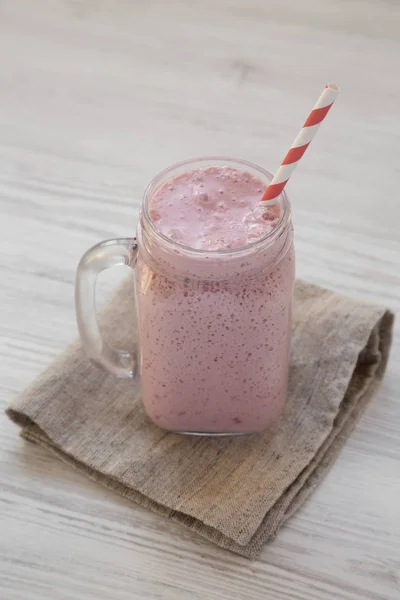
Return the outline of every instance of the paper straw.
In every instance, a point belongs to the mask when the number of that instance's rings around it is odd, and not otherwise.
[[[338,86],[334,84],[328,84],[323,91],[287,154],[282,162],[280,167],[267,188],[260,202],[261,206],[271,205],[276,203],[277,198],[281,193],[304,153],[316,134],[321,124],[335,100],[340,90]]]

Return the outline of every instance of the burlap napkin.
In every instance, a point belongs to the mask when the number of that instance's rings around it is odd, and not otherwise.
[[[146,417],[132,382],[113,378],[88,361],[77,343],[68,348],[8,409],[8,415],[21,426],[23,437],[47,448],[90,478],[126,497],[197,532],[220,546],[250,558],[256,558],[263,543],[273,538],[280,527],[303,503],[332,463],[384,373],[390,347],[393,315],[381,307],[365,304],[304,282],[297,282],[295,290],[292,352],[288,403],[283,416],[274,429],[258,435],[218,439],[193,438],[167,433],[153,425]],[[126,282],[103,313],[104,327],[109,336],[127,345],[133,329],[131,282]]]

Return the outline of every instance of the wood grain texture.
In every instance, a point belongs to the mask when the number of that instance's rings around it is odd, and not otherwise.
[[[275,170],[325,82],[330,80],[342,85],[342,94],[288,187],[295,221],[298,275],[355,296],[400,309],[400,205],[398,200],[400,129],[399,107],[400,5],[395,1],[255,0],[205,0],[201,2],[137,0],[0,0],[0,261],[1,289],[0,351],[1,365],[0,400],[3,407],[76,336],[73,302],[74,269],[85,248],[106,237],[132,235],[143,188],[162,167],[191,156],[210,154],[240,156]],[[74,473],[44,451],[18,439],[16,429],[2,416],[0,423],[0,597],[5,600],[190,599],[396,600],[400,589],[400,338],[397,327],[392,355],[384,383],[327,478],[313,496],[254,564],[216,548],[180,527],[132,505]],[[117,277],[106,275],[102,285],[106,292]]]

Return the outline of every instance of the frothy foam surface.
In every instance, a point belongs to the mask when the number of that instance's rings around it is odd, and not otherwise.
[[[186,172],[167,181],[155,191],[150,203],[149,212],[151,220],[159,231],[175,242],[192,248],[215,251],[226,250],[243,247],[266,235],[276,227],[281,212],[278,205],[262,209],[259,203],[266,186],[258,177],[248,172],[225,166],[215,166]]]

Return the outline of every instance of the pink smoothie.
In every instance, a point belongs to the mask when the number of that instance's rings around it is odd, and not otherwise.
[[[277,239],[270,247],[261,240],[279,226],[282,208],[280,204],[263,211],[259,209],[259,201],[266,184],[254,174],[226,166],[214,166],[186,172],[167,181],[153,192],[147,212],[155,228],[175,244],[175,249],[151,264],[145,256],[139,256],[136,274],[141,342],[142,364],[141,373],[144,405],[149,416],[162,427],[174,431],[220,433],[245,433],[263,430],[277,420],[286,400],[291,320],[291,303],[294,274],[294,261],[291,229]],[[188,253],[186,248],[195,249],[197,253]]]
[[[194,249],[211,250],[228,250],[245,246],[265,235],[274,228],[278,220],[280,212],[279,206],[270,207],[267,211],[259,209],[259,202],[265,186],[259,178],[231,167],[209,167],[204,169],[187,172],[165,183],[153,196],[150,207],[150,216],[159,231],[174,241]]]

